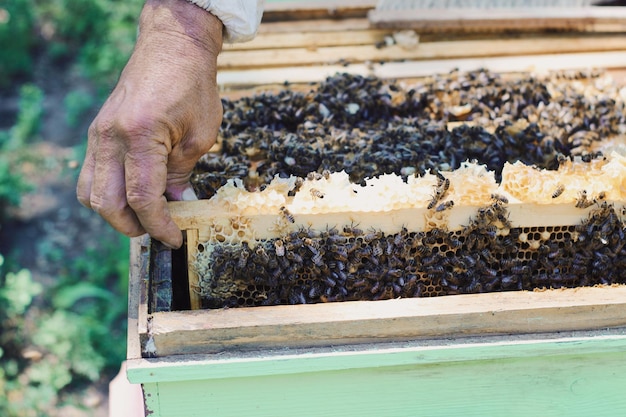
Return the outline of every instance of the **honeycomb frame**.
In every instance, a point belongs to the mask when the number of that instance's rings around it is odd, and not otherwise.
[[[599,72],[551,75],[542,80],[533,76],[509,84],[494,73],[482,70],[466,74],[454,71],[446,77],[434,77],[432,83],[404,90],[399,85],[361,77],[332,77],[308,94],[299,95],[288,91],[225,103],[225,125],[222,147],[233,154],[223,159],[205,159],[199,163],[193,184],[208,200],[199,203],[189,235],[190,292],[210,308],[366,300],[624,283],[621,269],[623,214],[626,186],[626,158],[602,144],[601,136],[619,137],[623,123],[618,110],[624,106],[622,92]],[[432,161],[441,159],[443,150],[457,143],[471,155],[487,154],[487,162],[469,161],[457,163],[466,154],[454,152],[453,161],[413,166],[400,155],[416,153],[403,141],[413,137],[428,142],[437,136],[448,141]],[[384,157],[379,163],[359,155],[366,162],[359,174],[376,175],[367,179],[350,172],[334,172],[332,149],[346,147],[348,136],[355,146],[368,142],[373,155]],[[518,161],[496,166],[491,158],[516,141],[509,156],[524,159],[528,151],[544,169]],[[410,113],[416,112],[433,122],[422,127]],[[618,265],[610,279],[598,273],[609,265]],[[231,179],[218,179],[211,170],[223,170]],[[399,140],[398,153],[386,140]],[[581,102],[569,110],[564,107],[574,99]],[[588,116],[596,108],[603,117]],[[559,119],[553,126],[546,114]],[[360,101],[365,90],[371,99]],[[377,128],[392,131],[388,136]]]
[[[475,217],[466,225],[456,230],[436,226],[426,230],[412,231],[404,227],[394,234],[372,228],[364,229],[354,223],[329,226],[319,230],[301,226],[276,238],[234,242],[220,242],[221,238],[199,244],[193,267],[199,278],[198,288],[203,300],[203,308],[224,308],[345,301],[361,301],[506,291],[621,284],[626,283],[626,252],[624,248],[624,208],[608,202],[597,202],[585,209],[580,222],[574,225],[546,226],[514,226],[505,203],[496,199],[492,204],[477,209]]]

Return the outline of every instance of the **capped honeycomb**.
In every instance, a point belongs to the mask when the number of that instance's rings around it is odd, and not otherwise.
[[[582,193],[575,199],[555,206],[558,210],[548,217],[549,226],[542,226],[542,219],[524,216],[524,211],[541,216],[541,206],[520,201],[514,204],[501,185],[492,194],[476,193],[476,201],[482,197],[488,204],[475,206],[447,205],[447,201],[455,201],[454,190],[448,189],[438,206],[416,198],[414,207],[393,208],[360,210],[339,201],[336,210],[318,212],[307,205],[298,205],[296,197],[288,197],[281,207],[257,205],[255,214],[249,206],[224,202],[225,211],[215,204],[206,210],[217,217],[213,232],[200,246],[193,266],[200,277],[200,291],[208,308],[381,299],[544,288],[574,287],[585,285],[626,283],[626,255],[624,235],[624,209],[621,203],[606,200],[606,191],[583,198]],[[248,213],[235,219],[243,223],[226,229],[219,224],[220,214],[240,210]],[[227,184],[222,192],[237,191],[235,201],[247,200],[240,195],[250,192]],[[541,186],[541,171],[535,170],[536,185]],[[442,180],[438,179],[430,191],[435,194]],[[321,180],[317,180],[320,193],[327,191]],[[311,201],[321,200],[308,194]],[[328,182],[335,180],[333,173]]]
[[[203,206],[210,225],[203,229],[192,268],[199,277],[199,291],[207,308],[366,300],[626,283],[624,224],[626,160],[622,153],[623,105],[621,89],[600,73],[557,73],[541,77],[525,74],[508,79],[484,70],[470,73],[455,72],[411,87],[369,78],[338,75],[304,93],[287,90],[224,103],[225,113],[220,152],[205,155],[197,165],[192,181],[199,195],[207,199]]]

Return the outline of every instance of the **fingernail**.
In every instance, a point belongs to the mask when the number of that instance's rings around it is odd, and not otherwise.
[[[181,246],[174,246],[169,243],[162,241],[160,242],[166,247],[172,250],[175,250],[179,248]]]
[[[198,199],[193,189],[192,188],[188,188],[184,190],[181,196],[182,200],[185,201],[193,201],[198,200]]]

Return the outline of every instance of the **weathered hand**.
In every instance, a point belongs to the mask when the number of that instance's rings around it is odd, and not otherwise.
[[[141,14],[138,39],[132,55],[121,75],[118,83],[89,128],[86,158],[77,183],[77,195],[80,202],[98,213],[120,232],[132,237],[146,233],[175,249],[182,245],[182,234],[171,218],[167,209],[166,200],[196,199],[189,182],[190,174],[196,162],[215,142],[222,115],[222,108],[216,83],[216,60],[222,44],[222,23],[213,15],[194,5],[182,0],[148,0]]]

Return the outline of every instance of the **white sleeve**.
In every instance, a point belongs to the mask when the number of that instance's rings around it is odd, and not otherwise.
[[[258,29],[263,13],[264,0],[187,0],[213,14],[221,20],[225,28],[224,41],[228,43],[243,42],[248,41],[254,38]]]

